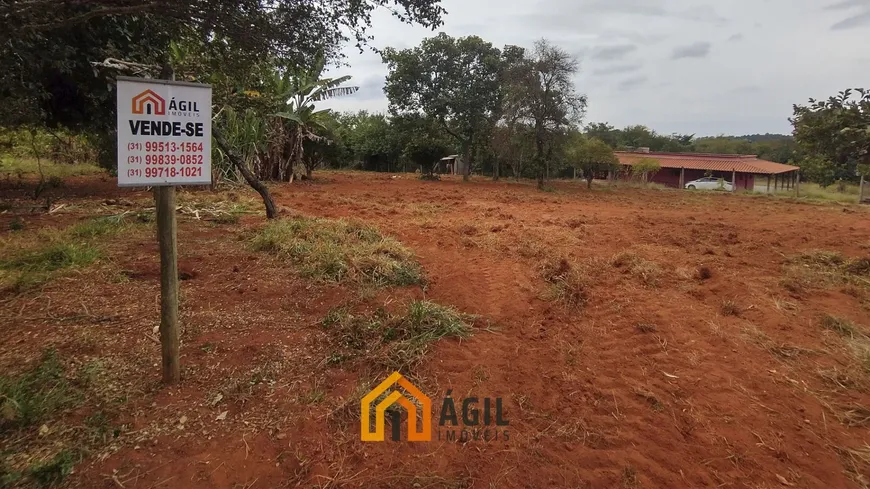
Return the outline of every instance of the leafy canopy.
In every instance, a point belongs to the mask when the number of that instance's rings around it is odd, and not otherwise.
[[[582,170],[585,178],[590,184],[595,174],[612,170],[619,169],[619,161],[614,153],[612,148],[602,141],[596,138],[586,138],[579,134],[575,134],[572,138],[566,153],[568,162],[576,168]]]
[[[389,101],[389,109],[392,115],[409,114],[424,114],[435,119],[464,146],[470,146],[476,133],[480,131],[499,107],[499,95],[500,51],[489,43],[476,36],[453,38],[443,33],[423,40],[420,46],[401,50],[390,48],[383,51],[382,56],[390,71],[384,89]]]
[[[819,183],[828,184],[834,179],[853,179],[858,172],[867,175],[870,162],[870,91],[859,88],[844,90],[824,101],[809,100],[809,106],[794,105],[794,115],[791,119],[794,129],[794,137],[808,157],[806,163],[818,177],[822,179]]]
[[[340,58],[342,43],[353,40],[360,47],[368,40],[367,30],[371,23],[371,14],[376,8],[387,7],[400,19],[433,28],[440,25],[444,10],[437,0],[271,0],[243,0],[205,1],[199,0],[91,0],[85,1],[21,0],[0,2],[0,14],[4,27],[0,32],[0,102],[4,107],[0,123],[6,125],[53,123],[70,127],[104,130],[113,126],[111,82],[117,71],[95,71],[90,63],[115,58],[150,66],[168,61],[170,41],[190,39],[207,45],[219,64],[235,68],[232,73],[244,73],[241,67],[264,61],[286,68],[309,66],[320,55],[329,63]]]

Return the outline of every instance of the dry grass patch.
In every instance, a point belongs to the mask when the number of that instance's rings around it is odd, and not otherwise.
[[[622,273],[630,275],[647,287],[658,287],[665,272],[658,263],[643,258],[631,252],[624,251],[616,254],[610,259],[610,263],[613,267],[622,271]]]
[[[394,238],[383,236],[377,229],[354,221],[299,217],[270,222],[253,237],[253,247],[257,250],[271,253],[279,257],[289,259],[297,268],[303,276],[327,282],[351,282],[379,286],[400,286],[424,284],[424,275],[412,252]]]
[[[784,276],[780,284],[792,293],[799,294],[805,290],[819,287],[830,288],[847,285],[865,287],[870,287],[870,258],[850,259],[838,252],[818,250],[801,253],[788,258],[784,265]]]
[[[819,369],[817,373],[822,380],[831,388],[837,390],[851,390],[864,391],[866,387],[866,376],[861,369],[851,368],[841,369],[837,367],[830,367],[832,368]]]
[[[820,319],[820,326],[824,329],[832,331],[836,333],[842,338],[849,350],[855,362],[865,374],[870,374],[870,338],[863,328],[846,319],[826,314]]]
[[[387,370],[409,373],[427,352],[431,344],[443,338],[468,338],[471,334],[474,317],[460,312],[453,308],[428,301],[412,301],[402,314],[391,314],[381,307],[369,314],[353,314],[345,308],[332,309],[320,323],[330,337],[332,352],[327,359],[327,364],[338,364],[359,359]]]
[[[835,449],[842,459],[845,467],[846,474],[862,489],[870,489],[870,480],[867,476],[870,472],[870,444],[865,443],[862,447],[855,448],[835,447]]]
[[[849,427],[863,427],[870,426],[870,408],[867,407],[861,404],[850,404],[852,405],[841,406],[837,416],[840,422]]]
[[[789,360],[800,356],[818,353],[813,350],[804,348],[786,343],[781,343],[773,339],[765,332],[754,325],[749,325],[743,328],[743,336],[744,340],[755,345],[773,355],[784,360]]]
[[[580,269],[575,262],[574,264],[563,258],[562,259],[545,262],[541,265],[540,270],[541,277],[549,284],[549,288],[545,295],[544,299],[559,302],[568,307],[582,307],[589,300],[588,289],[588,277],[584,270]]]

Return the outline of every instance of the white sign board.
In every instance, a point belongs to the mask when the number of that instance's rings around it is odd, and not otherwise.
[[[118,182],[119,186],[207,185],[211,183],[211,147],[212,135],[211,114],[212,88],[208,85],[159,80],[119,77],[117,83]]]

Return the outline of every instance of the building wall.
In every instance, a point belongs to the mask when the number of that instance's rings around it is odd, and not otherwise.
[[[664,185],[670,187],[679,188],[680,178],[680,169],[670,168],[662,168],[659,172],[655,174],[651,180],[652,182]],[[736,182],[733,182],[737,190],[741,190],[745,189],[752,190],[754,186],[754,175],[749,173],[736,172]],[[707,174],[705,170],[686,169],[684,176],[684,184],[703,177]],[[731,182],[732,178],[732,172],[724,172],[714,171],[711,176],[718,178],[722,178],[726,181]]]

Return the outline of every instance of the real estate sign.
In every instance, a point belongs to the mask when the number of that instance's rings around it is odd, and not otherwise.
[[[118,182],[118,186],[141,186],[206,185],[211,183],[211,113],[212,89],[209,85],[163,80],[119,77],[117,81]]]

